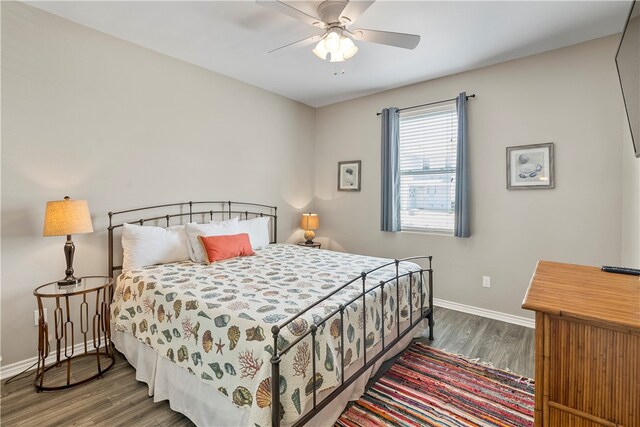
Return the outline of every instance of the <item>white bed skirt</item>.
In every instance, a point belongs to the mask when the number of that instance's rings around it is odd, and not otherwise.
[[[248,426],[249,410],[235,406],[232,402],[213,387],[203,382],[183,368],[161,356],[157,352],[128,333],[117,331],[112,327],[112,340],[115,346],[136,370],[136,379],[148,384],[150,396],[154,397],[154,402],[168,400],[172,409],[185,415],[198,426],[227,427],[241,427]],[[425,327],[427,320],[423,324],[417,326],[402,339],[368,370],[348,387],[309,422],[307,426],[331,426],[340,415],[349,401],[357,400],[363,393],[368,380],[375,374],[384,362],[396,355],[407,347],[415,335]],[[345,379],[362,366],[362,362],[356,361],[346,369]],[[381,342],[366,352],[370,359],[381,350]],[[334,389],[330,389],[318,393],[318,403]],[[384,338],[388,341],[393,340],[396,335],[395,331]],[[401,329],[406,327],[408,321],[401,323]],[[303,413],[307,412],[312,408],[308,407]]]

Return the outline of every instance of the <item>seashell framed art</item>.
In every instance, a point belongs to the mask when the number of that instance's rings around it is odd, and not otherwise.
[[[537,144],[506,147],[507,164],[507,189],[551,189],[555,187],[554,174],[554,143]]]
[[[342,161],[338,162],[338,191],[360,191],[361,187],[360,183],[361,177],[361,160],[355,161]]]

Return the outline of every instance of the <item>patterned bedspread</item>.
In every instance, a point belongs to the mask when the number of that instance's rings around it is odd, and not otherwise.
[[[256,252],[254,256],[237,258],[207,265],[184,262],[153,266],[124,272],[119,276],[111,310],[116,330],[130,333],[165,357],[186,369],[230,399],[235,405],[250,409],[250,425],[270,426],[271,400],[270,359],[273,352],[272,326],[281,323],[364,271],[380,266],[391,260],[276,243]],[[285,423],[294,422],[300,415],[313,392],[311,357],[316,357],[316,387],[318,391],[330,388],[340,383],[340,322],[339,315],[319,327],[314,349],[310,338],[302,341],[282,358],[280,394]],[[345,309],[345,367],[362,356],[363,351],[379,342],[383,323],[386,335],[395,330],[396,304],[400,304],[401,320],[409,319],[409,286],[406,278],[400,282],[400,300],[396,301],[395,281],[386,285],[382,301],[379,289],[368,294],[364,316],[361,298]],[[282,340],[277,346],[282,349],[342,303],[360,294],[363,283],[359,280],[281,330]],[[367,288],[395,275],[395,265],[372,273],[367,280]],[[413,309],[420,307],[419,276],[413,275]],[[420,269],[413,263],[400,263],[400,273]],[[363,337],[362,331],[366,316],[367,337]],[[382,302],[385,307],[383,320]]]

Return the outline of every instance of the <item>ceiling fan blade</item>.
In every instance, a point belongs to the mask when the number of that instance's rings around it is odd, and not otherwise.
[[[274,10],[289,16],[313,26],[319,28],[325,28],[326,24],[320,20],[320,18],[313,16],[294,7],[282,1],[276,0],[256,0],[256,3],[267,8]]]
[[[360,0],[350,0],[340,15],[340,21],[346,25],[353,24],[359,16],[371,6],[376,0]]]
[[[286,45],[279,47],[268,52],[268,53],[272,53],[280,50],[289,48],[293,47],[302,46],[308,45],[318,41],[322,38],[322,35],[316,35],[294,42],[290,43]]]
[[[418,35],[393,32],[362,29],[359,29],[352,32],[354,39],[369,42],[388,45],[408,49],[414,49],[418,44],[420,40],[420,36]]]

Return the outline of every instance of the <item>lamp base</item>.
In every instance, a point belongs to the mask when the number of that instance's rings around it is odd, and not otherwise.
[[[313,239],[315,236],[315,232],[312,230],[306,230],[304,234],[304,236],[306,240],[305,244],[314,244]]]
[[[69,276],[71,277],[66,277],[66,278],[57,282],[58,286],[63,287],[74,287],[80,285],[81,281],[82,280],[73,276]]]
[[[81,279],[79,279],[74,276],[73,261],[75,251],[75,247],[71,238],[71,235],[67,235],[67,240],[65,244],[64,249],[66,263],[65,278],[57,282],[60,287],[78,286],[81,282]]]

